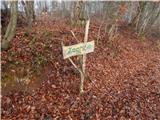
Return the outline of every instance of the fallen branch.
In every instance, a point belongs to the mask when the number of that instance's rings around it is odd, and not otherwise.
[[[71,29],[71,32],[73,36],[78,43],[81,43],[79,41],[76,37],[73,31]]]
[[[81,69],[78,68],[76,64],[75,64],[71,58],[68,58],[72,65],[81,73],[82,72]]]

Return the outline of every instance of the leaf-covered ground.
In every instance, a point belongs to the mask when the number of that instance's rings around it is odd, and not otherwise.
[[[89,33],[89,41],[95,40],[96,44],[95,50],[93,53],[87,54],[87,65],[86,67],[88,76],[85,81],[85,91],[83,95],[79,95],[79,89],[80,77],[68,60],[64,60],[62,56],[61,44],[62,39],[66,45],[76,44],[77,42],[72,35],[70,29],[74,32],[77,38],[82,42],[84,35],[84,29],[76,28],[72,28],[66,21],[60,20],[53,20],[49,21],[39,21],[35,22],[31,34],[27,36],[24,28],[18,28],[16,36],[11,43],[11,48],[6,52],[4,51],[1,53],[2,57],[2,101],[1,116],[3,120],[13,119],[14,120],[29,120],[33,119],[52,120],[111,120],[120,120],[160,120],[160,52],[154,39],[138,39],[132,31],[127,28],[123,28],[119,29],[115,39],[113,41],[109,41],[107,36],[102,29],[101,33],[101,37],[97,45],[97,36],[99,25],[91,20],[91,23]],[[74,61],[78,61],[79,57],[74,57]]]

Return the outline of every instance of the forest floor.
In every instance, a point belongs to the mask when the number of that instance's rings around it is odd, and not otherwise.
[[[48,21],[36,21],[33,26],[33,30],[29,36],[25,33],[25,29],[20,26],[17,30],[16,37],[12,40],[10,50],[1,52],[2,58],[2,101],[1,116],[3,120],[13,119],[14,120],[29,120],[33,119],[50,120],[111,120],[115,119],[118,120],[132,120],[136,119],[153,120],[160,120],[160,50],[155,38],[146,38],[140,39],[128,28],[120,28],[114,40],[110,41],[109,42],[107,34],[105,35],[103,29],[101,32],[101,37],[98,43],[96,42],[99,25],[98,23],[91,21],[89,32],[89,41],[94,40],[96,43],[94,52],[87,54],[87,59],[86,70],[89,77],[86,78],[84,83],[84,94],[80,95],[79,90],[80,78],[78,73],[74,69],[74,68],[67,59],[63,59],[61,45],[62,39],[65,45],[77,44],[71,33],[71,29],[74,32],[79,41],[83,41],[84,33],[84,29],[76,28],[72,28],[65,20],[52,20]],[[78,64],[78,57],[73,57],[74,61]]]

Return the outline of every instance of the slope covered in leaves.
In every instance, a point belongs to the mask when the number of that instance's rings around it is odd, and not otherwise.
[[[62,56],[61,44],[62,40],[66,45],[76,44],[77,43],[69,30],[73,30],[78,40],[83,41],[84,30],[79,28],[71,28],[66,21],[55,20],[51,21],[39,21],[35,22],[31,35],[26,36],[23,28],[18,28],[16,36],[11,44],[11,48],[6,52],[2,52],[2,82],[8,74],[18,76],[16,80],[27,76],[29,80],[24,86],[29,86],[24,90],[10,89],[10,91],[2,95],[2,110],[1,114],[3,120],[10,119],[14,120],[21,119],[41,119],[50,120],[54,119],[63,120],[106,120],[119,119],[123,120],[127,119],[160,119],[160,53],[153,41],[147,39],[143,40],[140,40],[126,28],[118,31],[117,36],[113,41],[109,41],[107,34],[106,36],[102,30],[101,38],[96,46],[94,53],[87,54],[87,65],[86,67],[88,76],[85,81],[85,92],[83,95],[79,95],[79,87],[80,79],[78,74],[68,60],[64,60]],[[89,41],[94,40],[96,42],[99,24],[91,21],[89,33]],[[5,86],[2,85],[2,93],[11,87],[4,83]],[[22,86],[19,81],[16,85]],[[75,61],[80,58],[74,57]],[[10,80],[14,79],[12,76]]]

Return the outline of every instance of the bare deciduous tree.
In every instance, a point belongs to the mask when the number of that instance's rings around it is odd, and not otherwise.
[[[72,11],[71,20],[72,25],[80,25],[84,24],[86,18],[85,13],[86,15],[85,10],[85,2],[83,1],[76,1],[78,2],[74,2],[74,6]]]
[[[26,1],[26,4],[23,0],[22,3],[24,5],[26,16],[28,26],[27,30],[27,34],[28,32],[29,34],[32,27],[32,23],[35,18],[34,7],[34,1]]]
[[[11,15],[10,19],[6,32],[2,41],[1,48],[2,46],[2,50],[5,50],[9,48],[9,44],[13,37],[14,37],[16,29],[17,22],[17,18],[18,8],[17,1],[11,1],[11,8],[10,6],[11,11]]]

